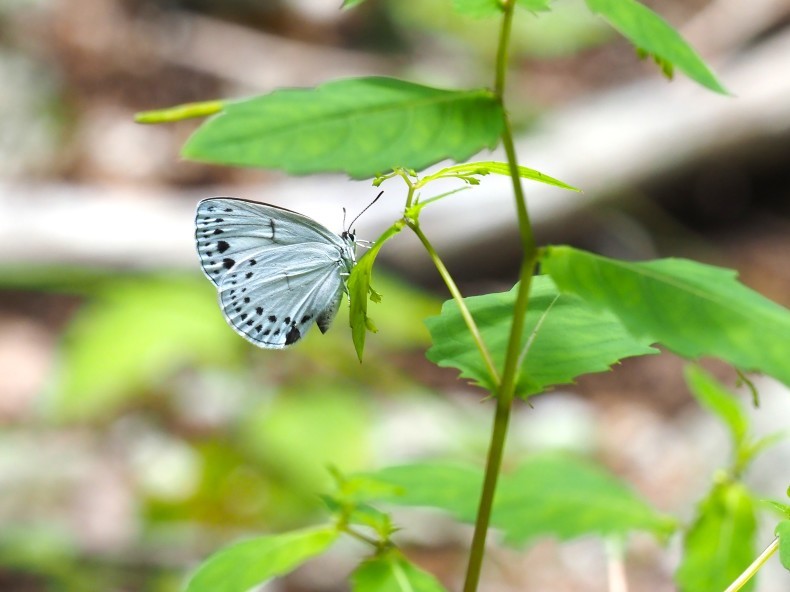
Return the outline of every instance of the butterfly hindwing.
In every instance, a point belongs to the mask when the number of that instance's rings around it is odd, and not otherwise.
[[[298,245],[288,245],[273,249],[267,249],[247,259],[239,261],[225,276],[220,287],[220,303],[227,322],[244,338],[261,347],[280,348],[299,341],[316,321],[321,322],[328,303],[333,303],[342,297],[344,283],[338,269],[342,264],[338,250],[334,246],[321,243],[306,243]]]

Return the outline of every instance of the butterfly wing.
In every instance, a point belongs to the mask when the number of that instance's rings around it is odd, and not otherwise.
[[[310,218],[283,208],[234,198],[210,198],[200,202],[197,209],[195,234],[197,247],[203,272],[214,285],[219,287],[228,273],[239,261],[260,255],[271,248],[307,243],[331,244],[345,252],[347,246],[343,239]]]
[[[303,243],[259,250],[247,258],[239,261],[225,273],[219,288],[219,297],[222,310],[227,322],[243,337],[257,346],[267,348],[281,348],[292,344],[301,339],[316,321],[324,332],[335,312],[344,292],[342,272],[346,270],[341,254],[334,245],[323,243]]]

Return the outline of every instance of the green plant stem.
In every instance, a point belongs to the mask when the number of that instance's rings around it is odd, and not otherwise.
[[[497,404],[487,458],[484,481],[475,526],[463,592],[476,592],[479,582],[485,550],[485,545],[498,478],[500,472],[517,377],[520,347],[532,278],[538,254],[518,169],[518,164],[510,121],[505,110],[502,139],[506,154],[515,197],[519,230],[523,252],[519,275],[519,284],[513,311],[513,317],[501,382],[496,393]],[[506,0],[503,4],[504,13],[497,54],[495,92],[499,100],[503,102],[507,65],[507,53],[512,25],[514,0]]]
[[[505,83],[508,63],[507,54],[512,26],[512,22],[514,11],[514,0],[505,0],[502,4],[504,14],[502,25],[500,32],[499,43],[497,51],[494,92],[501,100],[504,94]]]
[[[494,384],[499,384],[499,374],[474,319],[465,303],[461,294],[451,275],[428,239],[421,229],[418,222],[414,220],[407,220],[407,224],[420,240],[428,253],[456,303],[475,343],[481,355]]]
[[[766,561],[776,552],[779,547],[779,539],[777,536],[773,541],[750,565],[724,592],[736,592],[742,588],[759,570]]]
[[[356,539],[377,549],[384,547],[384,542],[376,540],[361,533],[346,525],[339,530],[341,530],[350,536]]]

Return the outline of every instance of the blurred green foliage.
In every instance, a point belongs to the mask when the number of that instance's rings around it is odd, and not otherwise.
[[[323,336],[316,330],[288,352],[255,349],[228,328],[216,303],[216,290],[197,273],[123,274],[81,267],[5,268],[0,294],[41,294],[56,301],[61,298],[77,304],[59,339],[56,372],[48,384],[33,432],[18,431],[31,450],[69,434],[92,434],[99,446],[86,454],[112,453],[134,499],[138,534],[129,541],[128,557],[100,556],[82,547],[79,533],[47,522],[34,526],[22,514],[0,532],[0,585],[4,572],[15,582],[32,579],[54,592],[125,589],[170,592],[182,586],[186,558],[204,556],[214,548],[250,531],[291,529],[310,520],[324,507],[317,494],[330,488],[330,462],[344,472],[369,469],[373,460],[372,432],[377,420],[377,398],[388,393],[428,392],[399,367],[399,358],[423,351],[430,338],[422,323],[405,323],[402,318],[421,318],[439,312],[439,300],[382,273],[374,281],[384,300],[370,310],[382,331],[370,340],[369,355],[375,364],[361,366],[349,338],[348,307],[343,305],[331,331]],[[57,499],[71,494],[69,478],[56,478],[31,466],[36,475],[36,487]],[[24,499],[31,485],[24,477],[11,484],[5,493]],[[0,461],[0,479],[14,474]]]

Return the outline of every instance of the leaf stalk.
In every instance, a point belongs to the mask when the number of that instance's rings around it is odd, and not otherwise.
[[[500,381],[499,374],[475,321],[464,301],[461,293],[440,257],[427,237],[422,231],[417,220],[407,218],[406,223],[419,239],[428,253],[456,303],[485,364],[493,383],[498,385]]]
[[[773,541],[744,571],[724,592],[738,592],[753,577],[766,562],[779,548],[779,539],[777,536]]]

